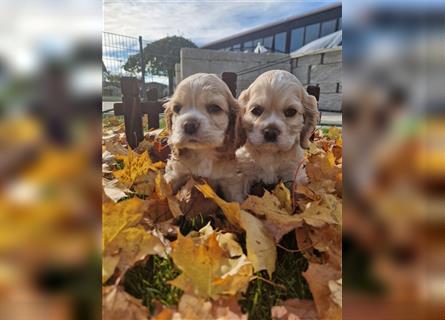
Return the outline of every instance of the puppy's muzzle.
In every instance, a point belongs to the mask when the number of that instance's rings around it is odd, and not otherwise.
[[[270,127],[266,127],[263,131],[264,140],[267,142],[276,142],[281,132],[279,129],[273,126],[268,126]]]
[[[200,125],[198,121],[194,119],[191,119],[184,122],[183,127],[184,132],[189,135],[193,135],[196,134],[199,128],[199,124]]]

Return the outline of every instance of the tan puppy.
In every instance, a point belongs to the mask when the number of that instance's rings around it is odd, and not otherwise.
[[[236,100],[225,83],[214,74],[197,73],[181,81],[171,99],[164,105],[168,129],[170,134],[168,142],[172,150],[172,154],[166,165],[165,178],[172,185],[174,193],[191,177],[204,177],[215,190],[220,188],[227,200],[232,200],[241,195],[230,186],[238,184],[237,180],[235,152],[236,148],[236,126],[239,108]]]
[[[238,100],[242,111],[242,124],[246,137],[245,145],[236,152],[239,167],[243,176],[243,191],[244,197],[248,194],[252,185],[256,182],[262,181],[266,184],[274,184],[281,180],[285,182],[293,180],[295,172],[304,156],[303,148],[309,148],[309,139],[316,125],[318,119],[317,102],[313,96],[307,94],[306,90],[295,76],[287,71],[273,70],[262,74],[245,90],[241,94]]]

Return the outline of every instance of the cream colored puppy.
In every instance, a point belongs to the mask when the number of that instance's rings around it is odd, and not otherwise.
[[[304,156],[303,148],[308,148],[310,137],[315,128],[318,119],[317,102],[315,98],[308,94],[298,79],[292,74],[286,71],[274,70],[262,74],[245,90],[241,94],[238,100],[242,114],[241,123],[246,136],[245,145],[236,152],[239,167],[243,176],[243,195],[246,196],[254,183],[261,181],[266,184],[274,184],[281,180],[285,182],[293,180],[295,172]],[[300,174],[299,180],[303,179]]]
[[[168,142],[172,150],[172,154],[166,165],[165,178],[173,187],[175,193],[190,177],[205,178],[216,191],[219,187],[228,201],[240,196],[240,192],[233,189],[232,185],[238,186],[235,155],[236,145],[236,126],[239,108],[236,100],[225,83],[214,74],[198,73],[184,79],[177,87],[173,96],[165,105],[166,122],[170,134]]]

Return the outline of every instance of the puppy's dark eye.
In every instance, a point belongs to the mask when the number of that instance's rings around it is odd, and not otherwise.
[[[287,117],[292,117],[296,115],[297,111],[296,109],[292,108],[288,108],[284,110],[284,115]]]
[[[181,105],[175,104],[173,107],[173,112],[177,114],[179,114],[179,113],[181,109]]]
[[[255,106],[251,111],[252,114],[256,116],[260,116],[263,112],[263,108],[259,106]]]
[[[207,108],[208,113],[215,114],[221,112],[222,110],[219,106],[215,104],[210,104],[212,105],[208,105]]]

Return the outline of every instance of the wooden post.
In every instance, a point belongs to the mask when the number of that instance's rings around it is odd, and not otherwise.
[[[146,112],[148,116],[148,127],[151,128],[159,128],[159,113],[162,112],[162,109],[152,107],[145,110],[148,112]],[[146,93],[147,101],[152,102],[157,102],[158,100],[158,90],[155,88],[150,88],[152,89],[146,91]]]
[[[320,87],[318,86],[309,85],[306,90],[307,90],[308,94],[312,95],[313,96],[316,98],[317,102],[319,101],[320,93]]]
[[[143,134],[142,119],[141,106],[139,94],[139,89],[138,82],[136,78],[123,77],[121,80],[121,86],[123,97],[123,106],[125,127],[125,131],[128,143],[131,148],[135,148],[138,146],[139,142],[143,140]]]
[[[227,84],[233,96],[236,98],[237,94],[237,74],[233,72],[223,72],[221,75],[222,80]]]

